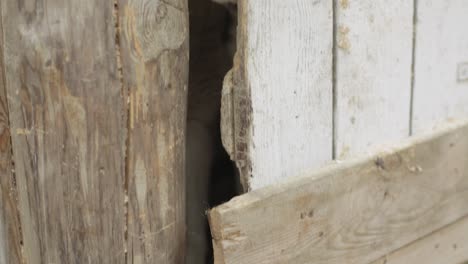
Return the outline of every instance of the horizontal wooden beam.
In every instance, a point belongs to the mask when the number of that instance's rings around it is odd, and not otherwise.
[[[209,216],[213,238],[216,263],[316,263],[369,263],[459,219],[468,214],[468,122],[460,122],[428,136],[411,139],[393,150],[352,161],[333,165],[320,171],[294,179],[289,182],[257,190],[236,198],[210,211]]]
[[[432,234],[390,254],[372,263],[373,264],[401,264],[414,263],[437,264],[443,263],[452,264],[457,264],[468,263],[468,216],[457,222],[442,229],[437,231]]]

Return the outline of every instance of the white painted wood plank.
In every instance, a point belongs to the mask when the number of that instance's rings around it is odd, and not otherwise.
[[[372,263],[373,264],[402,264],[413,263],[436,264],[460,264],[468,262],[468,217],[466,217],[461,220],[440,230],[437,231],[430,235],[392,253]]]
[[[396,142],[409,135],[411,90],[412,41],[413,37],[413,1],[403,0],[364,0],[358,1],[336,0],[336,89],[335,136],[336,158],[343,159],[350,157],[358,153],[365,152],[377,145]]]
[[[227,77],[223,95],[223,142],[240,169],[244,184],[249,189],[256,189],[279,181],[288,177],[320,166],[332,159],[332,43],[333,21],[332,2],[327,0],[253,0],[240,0],[239,5],[238,50],[233,73]],[[233,116],[229,117],[229,110],[233,111]],[[229,83],[234,85],[231,92]]]
[[[351,264],[362,264],[371,262],[468,215],[468,122],[462,122],[431,135],[406,141],[390,151],[338,164],[277,185],[250,192],[212,210],[209,214],[214,246],[216,263],[229,264],[274,264],[278,263]]]
[[[443,121],[468,117],[468,0],[426,0],[418,1],[417,18],[415,60],[415,77],[413,123],[413,132],[418,133],[431,129]]]

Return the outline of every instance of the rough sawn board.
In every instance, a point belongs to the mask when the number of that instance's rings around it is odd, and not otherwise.
[[[388,152],[370,156],[366,158],[345,162],[287,182],[255,191],[236,198],[225,204],[215,208],[209,214],[215,253],[216,264],[306,263],[327,264],[356,263],[368,263],[453,222],[468,214],[468,123],[463,123],[426,137],[410,140],[401,146]]]

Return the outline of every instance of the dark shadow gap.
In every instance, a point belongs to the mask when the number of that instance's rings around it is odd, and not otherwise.
[[[221,94],[224,76],[231,69],[235,50],[237,11],[235,5],[221,5],[208,0],[189,0],[190,26],[190,62],[187,119],[187,186],[187,203],[188,245],[187,264],[213,263],[211,238],[205,211],[229,200],[238,194],[239,179],[234,165],[221,143],[220,120]],[[204,224],[200,227],[199,221]],[[204,261],[200,260],[203,254]]]

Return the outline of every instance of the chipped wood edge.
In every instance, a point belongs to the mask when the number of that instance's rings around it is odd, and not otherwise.
[[[237,51],[234,57],[233,68],[229,71],[224,80],[222,93],[221,114],[221,132],[222,142],[228,153],[232,161],[234,161],[240,174],[240,180],[243,187],[244,191],[248,191],[252,170],[250,152],[251,145],[252,117],[252,109],[251,102],[250,87],[248,87],[246,58],[248,57],[247,47],[247,22],[248,18],[247,5],[247,0],[240,0],[237,2],[238,7],[237,46]],[[233,2],[229,0],[222,0],[221,3]]]

